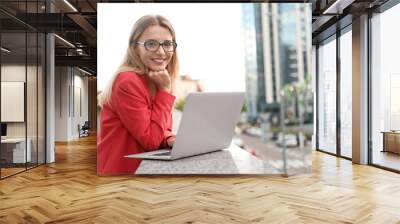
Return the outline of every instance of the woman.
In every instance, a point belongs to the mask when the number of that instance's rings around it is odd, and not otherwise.
[[[123,157],[126,155],[145,152],[162,148],[171,148],[176,136],[172,134],[172,113],[175,97],[171,93],[172,83],[177,74],[178,66],[178,59],[176,50],[175,33],[169,21],[160,15],[152,16],[148,15],[141,18],[137,21],[130,36],[128,49],[124,61],[102,94],[99,102],[102,109],[100,115],[100,123],[101,129],[98,139],[97,170],[98,174],[103,175],[134,173],[140,163],[140,159],[130,159]]]

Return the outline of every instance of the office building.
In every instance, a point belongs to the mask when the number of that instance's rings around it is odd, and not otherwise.
[[[273,113],[278,114],[281,95],[281,91],[284,86],[296,83],[302,83],[306,80],[306,76],[310,76],[311,58],[311,39],[311,23],[310,18],[311,8],[310,4],[243,4],[243,24],[246,58],[246,84],[247,100],[249,109],[248,117],[250,121],[256,120],[264,113]]]

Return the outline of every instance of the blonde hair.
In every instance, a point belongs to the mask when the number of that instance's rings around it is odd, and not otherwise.
[[[113,85],[116,79],[121,72],[129,71],[133,71],[140,75],[144,75],[147,71],[146,67],[142,62],[136,50],[136,45],[131,43],[136,43],[136,42],[146,29],[151,26],[157,25],[168,29],[172,35],[173,41],[176,41],[175,33],[173,28],[170,22],[164,17],[160,15],[147,15],[140,18],[135,24],[130,35],[129,41],[129,45],[125,56],[122,63],[114,74],[102,93],[100,94],[99,101],[99,106],[102,107],[111,101],[111,98]],[[169,63],[166,68],[169,73],[171,77],[171,81],[174,81],[177,75],[179,66],[177,52],[175,48],[174,53]]]

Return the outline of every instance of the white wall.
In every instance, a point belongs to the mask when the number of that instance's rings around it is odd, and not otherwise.
[[[79,138],[78,128],[78,124],[83,125],[88,119],[88,78],[83,76],[83,73],[74,68],[68,67],[56,67],[56,75],[55,108],[56,131],[55,138],[56,141],[67,141]],[[79,106],[81,105],[82,114],[80,113]]]
[[[72,98],[74,99],[74,106],[73,110],[75,110],[75,113],[72,113],[73,120],[72,118],[71,123],[72,121],[71,126],[72,127],[71,132],[72,138],[77,138],[79,137],[78,128],[78,123],[81,127],[83,125],[85,121],[88,121],[88,78],[86,77],[82,77],[80,72],[79,71],[75,69],[74,72],[74,90]],[[80,106],[82,110],[80,114],[79,107]],[[80,90],[80,93],[77,92]],[[79,94],[80,94],[80,98],[79,99]],[[80,100],[81,102],[78,101]]]
[[[45,132],[44,127],[45,123],[44,116],[44,84],[43,80],[44,76],[41,65],[37,67],[29,65],[27,66],[19,64],[3,64],[1,67],[1,71],[2,81],[21,82],[26,83],[26,108],[23,104],[22,107],[14,110],[22,110],[21,113],[27,115],[26,121],[18,122],[7,122],[7,137],[14,138],[12,137],[23,138],[26,136],[32,141],[30,146],[32,153],[32,161],[36,162],[36,158],[38,158],[40,163],[44,163],[44,151],[45,141],[44,136]],[[13,108],[9,107],[3,107],[0,109],[4,112],[13,113]],[[24,90],[20,90],[20,94],[24,94]],[[7,96],[2,95],[2,98]],[[37,157],[37,152],[40,155]]]
[[[18,65],[1,65],[1,81],[11,81],[26,82],[25,77],[27,71],[29,75],[36,74],[36,67],[32,66]],[[26,122],[7,122],[7,137],[25,137],[25,130]],[[27,101],[28,105],[36,99],[36,89],[31,89],[29,87],[27,94],[28,98]],[[31,113],[33,108],[27,110],[29,113],[27,114],[28,122],[36,121],[36,114]],[[29,123],[28,128],[28,137],[31,132],[29,131],[33,124]],[[36,85],[36,81],[29,80],[29,84]],[[29,105],[36,108],[36,103],[33,105]],[[2,110],[7,110],[7,108],[2,108]],[[36,131],[36,126],[34,128]],[[29,91],[31,90],[34,92]]]
[[[25,78],[26,72],[25,68],[26,69],[25,65],[2,65],[1,68],[1,81],[15,81],[26,82]],[[10,137],[25,137],[25,123],[23,122],[7,122],[7,136]],[[28,72],[32,69],[32,68],[33,67],[27,66]],[[1,108],[1,110],[7,110],[7,108]]]
[[[66,116],[68,116],[68,110],[66,109],[69,105],[65,102],[68,101],[68,98],[61,98],[64,94],[66,90],[68,93],[68,83],[67,68],[65,67],[56,67],[55,70],[56,75],[55,76],[55,87],[56,85],[55,92],[55,140],[58,141],[66,141],[67,137],[67,129]],[[67,110],[66,112],[64,111]]]

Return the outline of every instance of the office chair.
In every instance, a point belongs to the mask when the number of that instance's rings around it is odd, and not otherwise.
[[[85,121],[84,125],[81,128],[79,124],[78,126],[79,132],[79,138],[82,137],[87,137],[89,134],[90,124],[89,126],[89,121]]]

